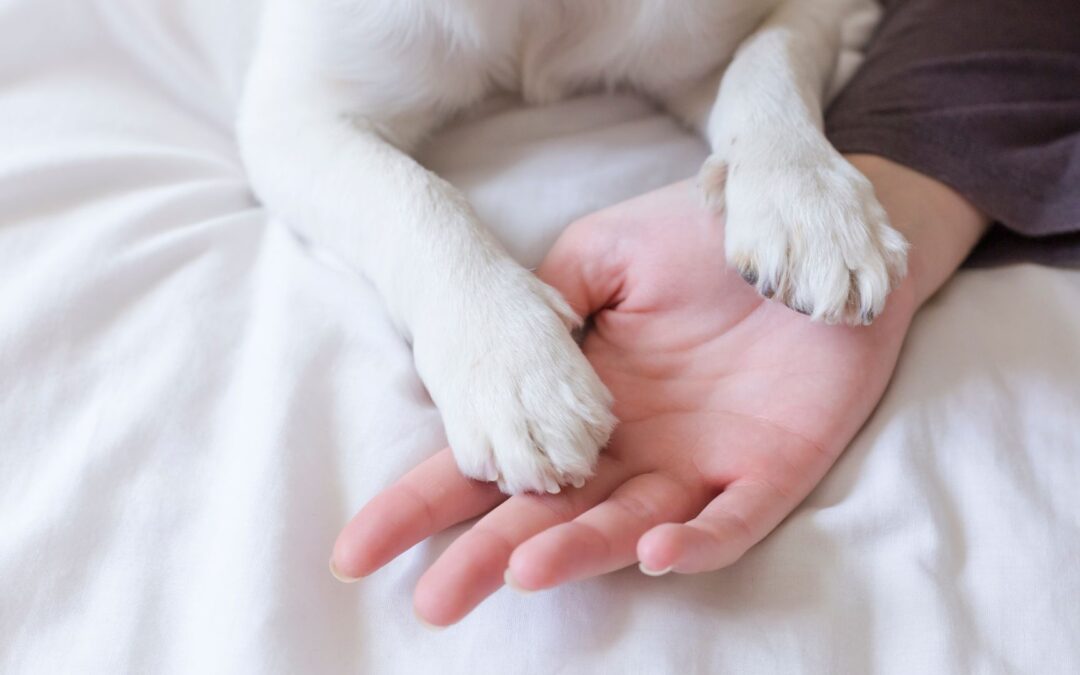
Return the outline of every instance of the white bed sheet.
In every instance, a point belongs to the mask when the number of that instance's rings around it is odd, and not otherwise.
[[[691,578],[645,578],[634,569],[525,598],[503,589],[456,628],[428,633],[412,617],[410,589],[450,536],[425,543],[359,585],[341,586],[327,572],[327,558],[338,527],[368,498],[442,444],[438,419],[376,297],[363,280],[315,261],[286,229],[272,225],[250,197],[232,138],[231,119],[250,43],[254,0],[0,0],[0,671],[7,673],[1080,673],[1080,313],[1080,273],[1026,267],[962,273],[919,316],[886,400],[826,481],[776,533],[730,570]],[[482,116],[445,132],[425,159],[466,191],[521,260],[533,264],[570,218],[691,174],[705,153],[699,142],[633,98],[592,98],[533,111],[497,102]]]

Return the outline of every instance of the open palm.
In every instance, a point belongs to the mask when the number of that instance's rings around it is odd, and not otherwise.
[[[648,573],[709,571],[731,564],[782,521],[816,485],[874,409],[890,377],[915,304],[907,283],[890,297],[890,308],[873,326],[853,328],[819,325],[779,304],[766,301],[724,264],[722,222],[702,210],[691,185],[683,182],[604,211],[570,226],[539,271],[540,277],[560,290],[579,313],[593,318],[582,349],[614,395],[620,424],[590,483],[555,495],[523,495],[507,499],[491,486],[461,478],[448,451],[437,454],[368,504],[340,535],[332,562],[339,575],[352,578],[368,575],[401,552],[434,533],[491,510],[445,552],[421,579],[414,596],[417,613],[438,626],[456,622],[506,581],[521,590],[536,590],[612,571],[639,562]]]

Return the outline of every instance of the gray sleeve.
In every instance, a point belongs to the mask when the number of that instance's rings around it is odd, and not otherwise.
[[[1032,259],[1057,264],[1080,266],[1080,1],[1067,0],[891,0],[863,67],[827,112],[827,130],[833,143],[844,153],[868,153],[883,156],[950,185],[998,223],[974,258],[980,262]]]

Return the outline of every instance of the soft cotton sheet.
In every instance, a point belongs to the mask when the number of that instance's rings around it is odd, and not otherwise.
[[[3,673],[1080,673],[1080,273],[1026,266],[962,273],[919,315],[886,399],[824,483],[772,536],[729,570],[695,577],[648,578],[633,569],[526,598],[503,589],[459,625],[437,634],[420,627],[411,613],[411,587],[456,532],[425,542],[361,584],[342,586],[326,570],[336,531],[360,505],[444,443],[438,417],[377,297],[363,279],[319,258],[253,202],[237,154],[231,127],[257,2],[199,0],[0,0],[0,655]],[[423,159],[468,192],[479,212],[524,264],[535,264],[566,223],[580,215],[692,174],[706,152],[700,142],[643,102],[625,97],[593,97],[532,111],[502,100],[439,135]]]

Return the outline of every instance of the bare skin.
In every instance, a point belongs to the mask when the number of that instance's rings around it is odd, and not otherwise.
[[[904,337],[916,310],[948,279],[985,230],[986,218],[946,186],[879,157],[853,156],[851,161],[870,178],[893,223],[912,243],[909,275],[890,297],[886,312],[869,327],[824,326],[760,296],[733,271],[724,269],[722,220],[704,212],[690,182],[680,183],[595,214],[569,227],[537,274],[561,291],[578,312],[594,319],[583,350],[616,398],[616,413],[621,422],[591,482],[560,494],[505,497],[493,486],[462,478],[448,449],[436,454],[367,504],[339,535],[331,562],[336,575],[346,581],[369,575],[415,544],[452,525],[487,513],[441,555],[420,580],[413,599],[419,618],[439,627],[457,622],[505,582],[521,590],[539,590],[613,571],[638,562],[646,573],[700,573],[729,566],[776,527],[818,483],[876,407],[893,372]]]

